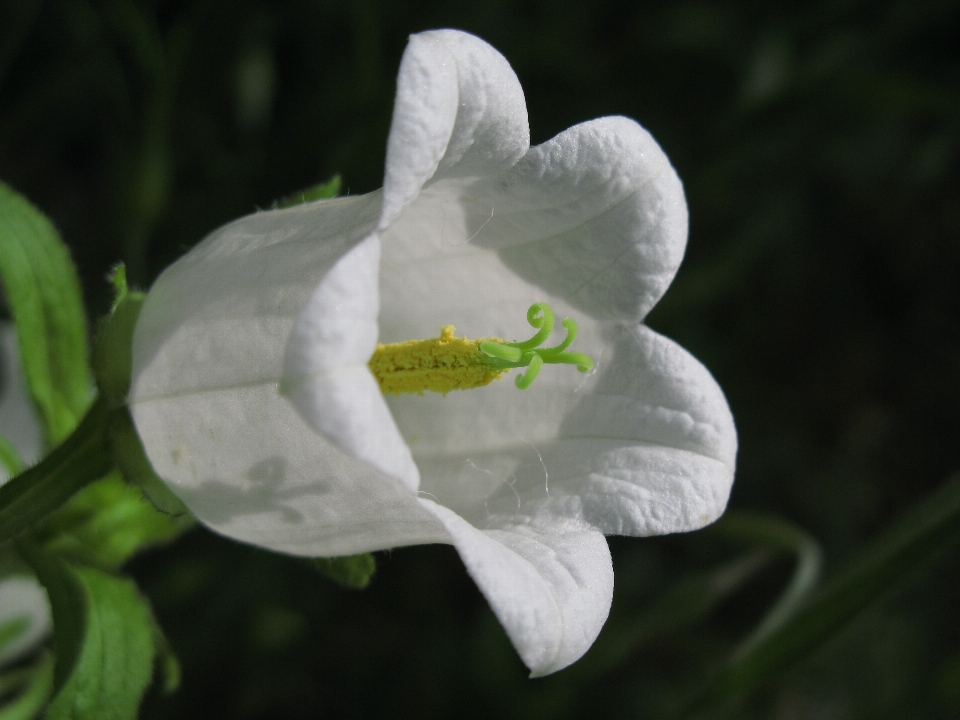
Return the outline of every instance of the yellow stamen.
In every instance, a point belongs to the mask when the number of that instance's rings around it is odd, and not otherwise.
[[[444,325],[438,338],[386,344],[379,344],[368,364],[379,384],[382,393],[396,395],[407,393],[423,394],[424,389],[445,394],[453,390],[462,390],[482,387],[501,377],[509,368],[492,368],[488,356],[480,350],[480,344],[488,339],[502,344],[503,340],[495,338],[467,339],[454,337],[455,327],[451,325]]]

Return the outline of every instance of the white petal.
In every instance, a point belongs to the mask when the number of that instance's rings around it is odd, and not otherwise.
[[[724,464],[732,472],[736,459],[737,439],[733,419],[723,392],[707,369],[693,356],[674,342],[645,326],[613,327],[613,356],[591,393],[583,397],[560,429],[560,437],[588,437],[636,440],[698,454]]]
[[[344,452],[311,428],[288,400],[279,394],[277,383],[263,383],[147,400],[137,403],[131,409],[152,466],[199,519],[215,531],[232,538],[274,550],[305,556],[333,556],[428,542],[448,542],[442,527],[418,505],[415,495],[397,479]]]
[[[640,125],[625,117],[606,117],[575,126],[533,149],[507,174],[484,187],[470,188],[476,199],[467,208],[466,228],[477,228],[472,244],[497,249],[506,267],[554,295],[562,298],[600,320],[640,321],[666,291],[682,259],[687,241],[688,215],[681,182],[659,145]]]
[[[203,523],[228,536],[275,550],[306,555],[337,555],[421,542],[444,541],[445,534],[398,479],[343,451],[313,429],[279,391],[285,348],[296,318],[323,277],[373,230],[381,206],[378,193],[252,215],[221,228],[162,274],[149,293],[135,331],[130,409],[152,465]]]
[[[614,359],[595,387],[568,416],[560,432],[561,439],[576,438],[597,448],[589,454],[572,444],[566,449],[567,462],[557,458],[571,481],[555,480],[573,489],[582,498],[585,518],[609,534],[645,535],[692,530],[714,521],[725,509],[734,476],[737,440],[733,418],[721,389],[707,369],[679,345],[643,326],[622,328],[614,346]],[[576,471],[568,462],[576,455],[585,460]],[[598,442],[610,445],[604,449]]]
[[[313,427],[328,437],[346,452],[371,464],[382,472],[400,478],[412,491],[418,488],[419,475],[410,453],[391,416],[378,385],[367,365],[376,347],[378,334],[377,317],[379,309],[378,278],[380,254],[379,237],[373,235],[344,255],[324,277],[298,317],[290,337],[284,363],[283,392]]]
[[[422,505],[443,522],[468,571],[490,604],[532,676],[542,676],[559,670],[578,660],[593,643],[608,615],[612,599],[613,573],[609,550],[603,535],[591,527],[559,518],[543,517],[523,520],[490,518],[484,530],[477,529],[450,510],[428,500],[421,500]]]
[[[384,232],[384,282],[390,278],[386,268],[401,276],[408,273],[431,278],[429,283],[415,283],[432,305],[495,304],[506,296],[502,283],[522,279],[540,295],[564,299],[570,305],[601,321],[640,321],[664,293],[677,271],[687,245],[688,215],[681,182],[660,147],[642,127],[625,117],[608,117],[577,125],[529,151],[512,169],[480,180],[444,179],[423,191],[394,225]],[[499,272],[477,272],[474,265],[489,266],[488,252],[495,251]],[[447,292],[455,281],[459,292]],[[398,277],[401,288],[410,285]],[[441,291],[448,299],[439,303]],[[392,291],[384,286],[385,298]]]
[[[521,517],[543,510],[594,525],[606,534],[651,535],[692,530],[715,520],[726,506],[734,474],[736,431],[725,398],[709,372],[685,350],[645,327],[612,328],[612,352],[603,360],[596,384],[582,392],[557,391],[569,404],[555,398],[553,408],[564,410],[553,437],[543,437],[544,425],[554,419],[546,404],[551,396],[515,398],[516,410],[502,420],[511,428],[524,427],[516,415],[529,412],[529,430],[496,448],[451,446],[447,453],[436,440],[415,455],[421,472],[421,489],[476,524],[492,513]],[[398,418],[402,429],[420,430],[433,421],[433,407],[419,419],[407,408]]]
[[[397,222],[383,233],[381,339],[391,341],[435,335],[442,324],[454,324],[468,336],[493,335],[513,339],[530,335],[524,319],[526,307],[537,301],[551,302],[560,317],[571,315],[578,321],[583,338],[577,346],[598,354],[603,348],[591,327],[596,321],[635,320],[645,315],[668,286],[683,256],[687,232],[687,213],[681,183],[658,145],[638,124],[624,118],[605,118],[580,125],[531,150],[514,169],[483,181],[442,180],[423,191]]]
[[[380,207],[379,192],[364,196],[325,201],[246,216],[217,230],[161,274],[149,293],[138,320],[133,343],[133,367],[130,400],[133,404],[145,399],[274,380],[281,378],[284,349],[294,320],[321,279],[334,263],[373,230]]]
[[[400,65],[394,111],[387,146],[384,186],[384,206],[379,228],[386,228],[398,218],[426,184],[436,175],[450,177],[490,174],[513,165],[529,148],[529,135],[526,107],[519,81],[503,56],[485,42],[469,34],[453,30],[440,30],[411,36]]]
[[[7,623],[21,620],[26,622],[22,632],[0,647],[0,665],[15,659],[30,650],[49,633],[52,626],[50,610],[46,592],[34,577],[26,576],[10,576],[0,580],[0,627],[4,627]]]

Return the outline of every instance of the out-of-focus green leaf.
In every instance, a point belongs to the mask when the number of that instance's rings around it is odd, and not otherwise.
[[[279,208],[285,208],[301,204],[318,200],[335,198],[339,195],[341,188],[341,179],[340,175],[334,175],[329,181],[310,187],[280,201],[277,206]]]
[[[87,332],[79,281],[68,252],[50,221],[24,198],[0,182],[0,274],[17,329],[24,374],[30,394],[44,422],[48,444],[52,446],[64,439],[77,424],[90,402],[91,377],[87,359]]]
[[[116,471],[81,490],[61,508],[47,517],[32,537],[38,542],[42,542],[45,549],[76,560],[106,568],[117,568],[142,548],[169,542],[193,523],[190,515],[175,516],[158,511],[144,496],[139,488],[125,482]]]
[[[737,655],[744,653],[777,630],[798,610],[819,582],[822,566],[822,552],[818,543],[812,536],[801,528],[777,516],[732,511],[727,513],[708,530],[742,541],[792,553],[796,556],[796,568],[790,583],[780,598],[750,636],[737,651]]]
[[[872,543],[857,560],[823,589],[817,597],[772,634],[736,656],[729,666],[693,701],[683,716],[688,717],[755,689],[793,663],[802,658],[833,636],[878,598],[897,587],[956,546],[960,539],[960,476],[954,476],[932,495],[913,508],[905,517]]]
[[[102,400],[97,400],[72,435],[39,463],[0,487],[0,542],[9,539],[59,507],[83,487],[104,476],[113,466],[107,432],[113,413]]]
[[[376,570],[376,562],[374,556],[368,552],[356,555],[330,558],[316,558],[312,560],[315,567],[323,574],[338,584],[349,589],[363,589],[368,586]]]
[[[759,551],[746,554],[728,563],[705,572],[691,573],[669,588],[648,608],[641,613],[632,613],[630,618],[619,617],[617,633],[602,633],[594,647],[584,658],[564,672],[574,684],[613,671],[650,642],[703,620],[713,609],[768,563],[771,557],[770,553]]]
[[[53,684],[54,658],[50,653],[44,653],[34,666],[17,672],[19,677],[13,679],[16,685],[24,688],[17,696],[5,705],[0,705],[0,720],[31,720],[37,717],[50,696]],[[7,687],[0,681],[0,697],[7,694]]]
[[[14,445],[4,437],[0,435],[0,462],[7,471],[10,476],[13,476],[20,472],[24,469],[24,463],[19,453]]]
[[[54,638],[57,657],[54,673],[54,695],[47,712],[47,720],[134,720],[142,697],[151,679],[154,654],[154,621],[149,606],[132,581],[91,567],[72,567],[55,555],[41,550],[32,544],[20,543],[20,551],[33,567],[49,594],[54,622]]]
[[[154,643],[156,650],[157,660],[161,686],[164,693],[169,694],[174,692],[179,688],[182,674],[179,660],[170,645],[161,627],[154,617]]]
[[[30,626],[30,618],[29,617],[15,617],[9,620],[0,623],[0,649],[19,636]]]

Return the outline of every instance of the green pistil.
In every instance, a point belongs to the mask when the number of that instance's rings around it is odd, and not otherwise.
[[[537,348],[548,339],[554,328],[555,322],[553,311],[547,303],[537,302],[528,309],[527,320],[531,326],[538,329],[537,333],[527,341],[512,343],[502,343],[491,340],[483,340],[478,347],[488,357],[487,364],[499,370],[526,367],[528,371],[517,376],[515,382],[517,388],[525,389],[531,385],[539,373],[543,364],[566,364],[575,365],[580,372],[587,372],[593,368],[593,360],[583,353],[565,352],[575,339],[578,331],[576,322],[571,318],[565,318],[561,323],[567,332],[565,339],[557,346],[549,348]]]

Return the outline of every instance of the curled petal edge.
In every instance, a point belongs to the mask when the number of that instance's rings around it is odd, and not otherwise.
[[[422,498],[419,502],[443,524],[469,573],[487,600],[523,661],[531,671],[531,677],[540,677],[560,670],[581,658],[597,637],[609,613],[613,589],[613,568],[608,546],[603,535],[594,528],[557,517],[534,518],[525,524],[517,524],[515,520],[491,518],[490,527],[478,529],[451,510]]]

